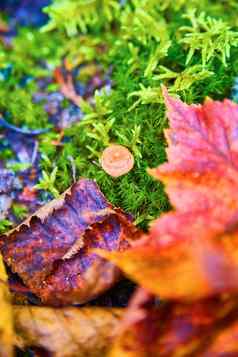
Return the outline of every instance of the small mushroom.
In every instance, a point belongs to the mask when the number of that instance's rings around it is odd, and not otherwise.
[[[121,145],[115,144],[113,144],[109,146],[103,151],[101,158],[101,165],[104,171],[108,174],[113,177],[118,177],[123,175],[127,173],[133,168],[134,164],[134,158],[130,151],[125,147]]]

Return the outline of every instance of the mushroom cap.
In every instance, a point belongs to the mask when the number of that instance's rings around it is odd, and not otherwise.
[[[125,147],[121,145],[116,144],[112,144],[106,148],[103,152],[101,158],[101,165],[104,171],[113,177],[118,177],[123,175],[127,173],[133,168],[134,164],[134,158],[130,151]]]

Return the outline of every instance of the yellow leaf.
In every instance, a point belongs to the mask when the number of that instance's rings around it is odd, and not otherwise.
[[[14,316],[16,329],[18,336],[18,347],[22,349],[29,347],[34,348],[39,348],[54,357],[100,357],[105,356],[111,344],[116,332],[116,328],[119,322],[122,313],[121,309],[94,307],[84,307],[80,308],[76,307],[57,308],[30,306],[14,306]]]
[[[0,313],[0,357],[9,357],[13,356],[13,342],[14,338],[13,323],[13,319],[12,310],[10,302],[10,295],[7,284],[7,276],[3,262],[0,255]]]

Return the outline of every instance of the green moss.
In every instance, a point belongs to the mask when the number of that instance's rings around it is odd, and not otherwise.
[[[56,198],[60,197],[59,196],[59,193],[56,187],[56,182],[57,168],[56,166],[50,174],[45,173],[47,172],[43,170],[42,177],[37,185],[35,185],[35,188],[39,190],[44,190],[48,191]]]
[[[44,26],[43,31],[49,31],[56,28],[64,28],[69,36],[73,36],[77,34],[79,30],[84,33],[88,31],[88,27],[92,28],[94,27],[99,28],[103,27],[115,19],[118,14],[119,5],[117,0],[89,0],[91,1],[79,0],[76,1],[72,0],[57,0],[52,4],[45,8],[45,12],[50,15],[50,20],[48,24]]]
[[[231,32],[229,25],[234,25],[234,18],[224,13],[224,9],[235,3],[208,1],[194,1],[186,5],[186,1],[176,2],[176,9],[174,6],[175,2],[156,2],[143,0],[131,2],[121,10],[121,25],[111,42],[107,60],[108,65],[113,65],[113,78],[114,88],[110,95],[96,96],[96,104],[94,108],[88,106],[83,109],[86,115],[84,121],[65,131],[70,141],[65,143],[60,153],[55,151],[48,154],[51,162],[58,167],[58,175],[55,184],[59,191],[64,190],[72,181],[72,156],[78,177],[85,176],[96,180],[108,198],[112,203],[121,207],[135,216],[138,224],[145,228],[150,220],[169,208],[169,205],[161,184],[153,180],[147,173],[147,168],[159,165],[166,160],[163,131],[167,124],[160,87],[161,83],[165,84],[172,93],[178,94],[188,102],[200,102],[208,95],[214,98],[222,98],[229,95],[233,79],[237,72],[237,48],[229,47],[237,44],[233,41],[238,35],[234,27]],[[111,142],[115,142],[127,146],[135,155],[135,167],[128,175],[115,179],[109,177],[100,167],[99,158],[104,148]],[[184,14],[191,14],[191,7],[196,3],[198,10],[206,12],[198,18],[199,24],[193,23],[194,28],[189,27],[192,14],[188,20]],[[199,48],[183,39],[191,32],[203,37],[204,41]],[[220,38],[228,33],[234,38],[222,49]],[[201,28],[209,23],[207,33]],[[213,42],[208,39],[213,36],[218,40]],[[44,169],[52,169],[43,163]],[[208,52],[204,53],[205,43]],[[188,47],[192,48],[188,56]],[[215,17],[210,19],[207,15]]]
[[[12,205],[12,211],[15,217],[19,220],[22,220],[27,217],[28,211],[27,207],[22,204],[16,204],[16,203]]]
[[[82,0],[62,0],[59,7],[55,1],[47,11],[52,18],[47,30],[54,29],[55,31],[41,34],[29,29],[22,30],[15,40],[16,51],[12,53],[7,51],[3,57],[4,66],[10,63],[15,66],[14,75],[0,91],[0,109],[10,112],[12,120],[16,123],[34,128],[47,125],[47,119],[42,108],[42,104],[33,105],[31,101],[32,93],[37,90],[33,82],[26,88],[19,88],[17,82],[23,75],[28,74],[37,77],[49,75],[64,56],[72,66],[84,63],[100,63],[104,69],[113,68],[112,74],[113,88],[111,93],[95,93],[95,104],[83,103],[81,108],[85,115],[83,120],[65,131],[65,140],[62,146],[56,147],[51,143],[60,136],[53,129],[40,137],[41,167],[44,173],[37,187],[49,191],[56,196],[72,183],[75,169],[77,177],[88,177],[96,180],[107,197],[113,204],[121,207],[135,216],[137,223],[145,229],[151,220],[170,207],[161,183],[154,180],[147,174],[147,168],[157,166],[166,160],[163,131],[167,124],[161,92],[161,84],[166,85],[172,94],[180,95],[187,103],[202,102],[207,95],[217,100],[229,96],[234,78],[238,73],[237,22],[235,10],[237,6],[236,1],[195,0],[187,1],[130,0],[118,10],[120,14],[115,18],[104,10],[100,18],[100,10],[100,1],[90,2],[95,13],[96,24],[91,18],[82,16],[83,12],[73,14],[73,20],[67,15],[76,4],[80,4],[80,9],[87,10]],[[132,171],[126,175],[116,179],[109,176],[102,170],[99,160],[101,153],[107,145],[114,142],[127,146],[132,152],[135,158],[135,165]],[[41,58],[49,62],[51,70],[41,67]],[[27,51],[21,47],[26,40]],[[55,86],[51,84],[48,91],[54,90]],[[22,65],[25,60],[30,69]],[[196,9],[196,20],[192,15]],[[106,46],[105,52],[98,50]],[[224,38],[228,42],[223,46]],[[114,0],[107,3],[114,4]],[[66,11],[62,14],[63,7]]]
[[[13,39],[11,46],[12,47],[6,46],[2,42],[0,45],[0,69],[10,66],[12,71],[11,78],[7,78],[9,84],[19,84],[19,80],[24,76],[42,77],[50,74],[52,68],[60,64],[61,58],[65,50],[62,44],[65,38],[63,34],[59,32],[52,33],[50,37],[46,34],[42,33],[37,29],[27,28],[19,28],[17,35]],[[43,65],[44,61],[48,61],[48,68]]]
[[[10,85],[6,85],[0,89],[0,111],[7,115],[8,120],[18,126],[30,128],[34,129],[48,126],[48,117],[46,113],[43,108],[43,103],[39,104],[33,103],[31,91],[28,86],[25,88],[15,88]]]
[[[0,219],[0,234],[4,233],[10,229],[12,225],[12,222],[10,220],[6,219],[2,219],[1,221]]]
[[[6,149],[1,149],[0,154],[0,160],[7,160],[13,158],[14,154],[13,154],[12,150],[8,149],[10,148],[4,148]]]
[[[39,30],[30,28],[20,28],[17,34],[13,39],[11,47],[0,44],[0,112],[8,115],[8,120],[16,125],[23,126],[34,129],[47,126],[48,121],[48,117],[43,108],[43,103],[33,103],[32,96],[38,89],[35,79],[47,76],[51,76],[54,68],[61,63],[61,59],[65,50],[61,45],[65,38],[65,36],[58,32],[49,36],[40,32]],[[47,61],[47,67],[45,64]]]

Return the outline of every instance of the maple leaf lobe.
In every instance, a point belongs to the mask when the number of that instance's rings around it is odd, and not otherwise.
[[[182,300],[193,300],[209,297],[216,294],[238,292],[238,261],[236,251],[237,242],[238,186],[237,144],[238,134],[238,106],[228,100],[220,102],[209,99],[202,105],[186,105],[181,100],[171,97],[164,88],[164,93],[170,127],[165,131],[168,142],[167,153],[168,161],[156,168],[149,171],[164,183],[166,192],[175,211],[164,214],[153,222],[147,238],[138,243],[132,248],[122,253],[112,252],[106,252],[103,256],[111,260],[133,279],[149,291],[163,298]]]

